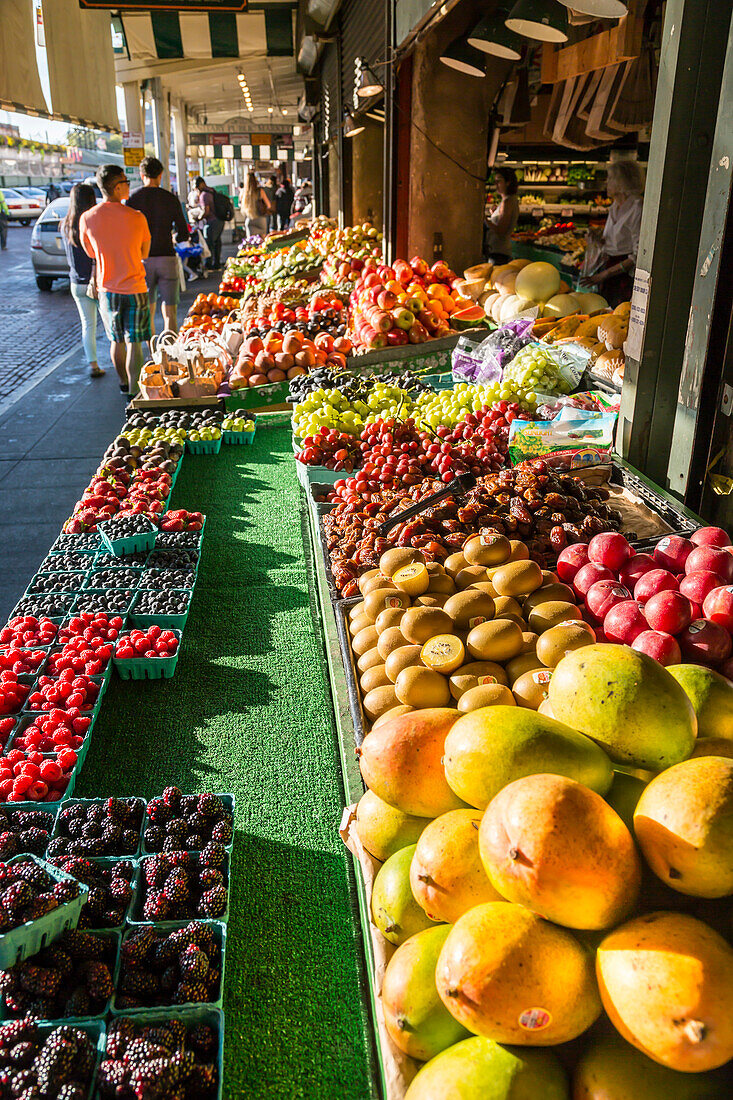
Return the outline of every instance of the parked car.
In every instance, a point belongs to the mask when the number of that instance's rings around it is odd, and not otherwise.
[[[30,198],[22,194],[19,190],[12,188],[1,188],[8,206],[10,219],[19,221],[21,225],[28,226],[32,220],[40,215],[44,207],[42,202],[35,198]]]
[[[67,258],[60,230],[60,223],[67,214],[70,201],[68,197],[62,197],[49,203],[34,226],[31,237],[31,260],[39,290],[51,291],[54,279],[68,277],[69,270]]]
[[[31,199],[39,201],[44,208],[47,203],[46,191],[41,188],[33,186],[19,186],[13,189]]]

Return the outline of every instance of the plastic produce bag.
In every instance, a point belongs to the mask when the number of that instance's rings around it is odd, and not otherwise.
[[[615,412],[591,412],[566,407],[554,419],[547,421],[523,421],[516,418],[511,424],[509,434],[509,457],[514,466],[524,461],[540,457],[546,460],[553,469],[568,470],[608,463],[611,454],[617,416]]]
[[[584,410],[589,413],[604,413],[609,411],[617,413],[620,407],[620,395],[607,394],[600,391],[587,391],[570,395],[549,395],[538,393],[536,415],[538,420],[553,420],[565,408]]]
[[[472,344],[468,347],[469,342],[462,337],[453,353],[453,375],[456,380],[477,383],[496,382],[500,380],[504,366],[512,360],[519,350],[531,342],[531,332],[538,310],[531,310],[497,328],[478,345]]]
[[[454,381],[474,383],[481,381],[498,382],[501,376],[501,368],[491,361],[484,360],[479,354],[480,344],[476,344],[466,336],[462,336],[453,350],[451,358],[452,364],[452,373]]]

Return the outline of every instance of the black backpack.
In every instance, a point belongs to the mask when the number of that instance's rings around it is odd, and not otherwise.
[[[235,213],[233,204],[229,196],[220,191],[214,189],[212,192],[214,212],[217,218],[225,222],[233,220]]]

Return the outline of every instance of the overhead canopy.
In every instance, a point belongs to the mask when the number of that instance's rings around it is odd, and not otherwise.
[[[48,115],[48,109],[43,93],[38,73],[34,41],[34,29],[31,4],[26,0],[3,0],[0,15],[0,107],[7,110],[33,114]]]
[[[119,123],[116,102],[114,57],[109,13],[104,11],[84,11],[76,4],[71,4],[66,0],[42,0],[53,115],[99,129],[119,130]]]
[[[270,56],[293,56],[293,13],[289,5],[284,4],[279,8],[268,8],[264,11],[243,13],[225,12],[206,12],[194,14],[189,12],[167,11],[139,13],[122,12],[121,16],[130,59],[237,58],[256,52]]]

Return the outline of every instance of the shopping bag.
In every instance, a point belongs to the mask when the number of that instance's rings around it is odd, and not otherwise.
[[[180,256],[176,256],[177,263],[179,287],[182,292],[186,290],[186,281],[185,274],[182,262]]]

